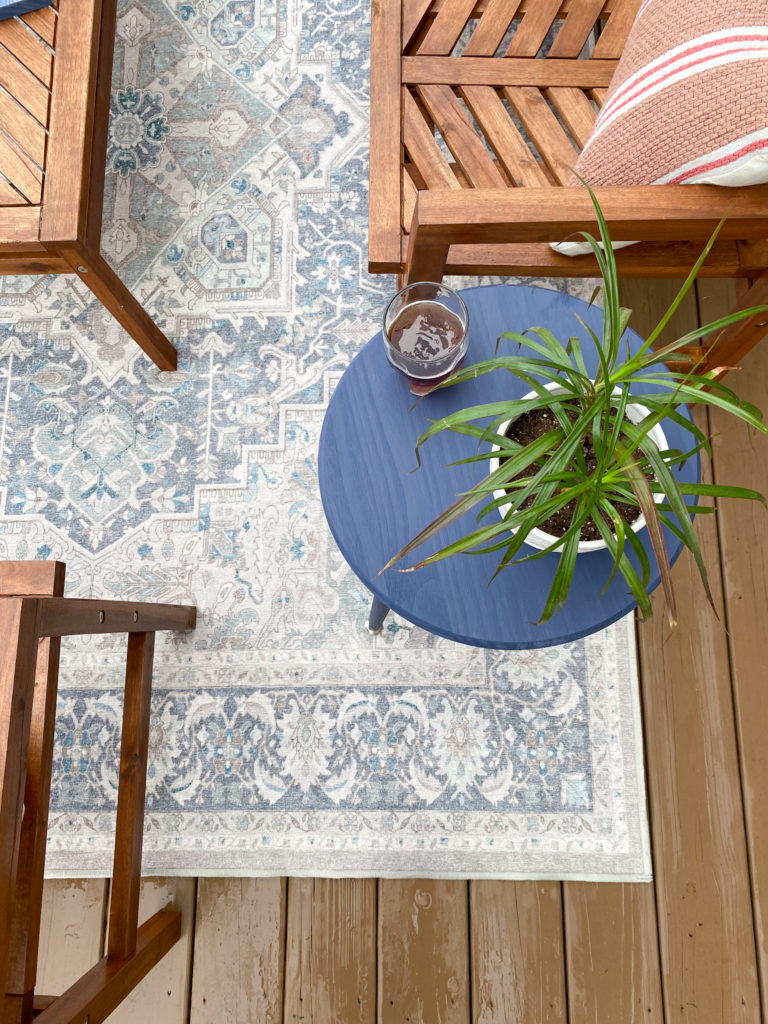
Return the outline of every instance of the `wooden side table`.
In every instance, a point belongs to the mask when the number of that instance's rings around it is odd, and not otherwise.
[[[180,913],[169,909],[161,910],[138,928],[138,912],[154,642],[155,631],[193,629],[196,615],[195,607],[63,598],[64,564],[56,562],[0,562],[0,869],[0,1020],[5,1024],[30,1024],[34,1016],[44,1024],[96,1024],[103,1021],[180,937]],[[60,637],[101,633],[128,633],[128,638],[119,776],[114,864],[110,896],[110,920],[106,955],[60,997],[34,996],[55,726]]]
[[[409,574],[392,569],[377,575],[391,557],[486,472],[487,465],[448,465],[477,452],[476,440],[448,432],[436,435],[421,450],[421,468],[416,469],[415,443],[429,422],[465,406],[522,396],[528,387],[508,373],[495,373],[431,394],[417,403],[404,380],[388,363],[380,333],[357,354],[336,387],[325,418],[319,446],[319,482],[324,509],[332,533],[347,563],[374,596],[369,625],[380,628],[388,608],[439,636],[476,646],[500,649],[528,649],[564,643],[598,631],[633,610],[637,604],[619,574],[603,595],[613,561],[607,550],[580,555],[565,607],[547,622],[536,625],[558,563],[556,553],[508,568],[489,585],[499,553],[455,556]],[[553,290],[529,286],[497,285],[464,289],[461,294],[469,310],[470,327],[465,365],[492,357],[499,334],[536,325],[550,329],[560,337],[580,336],[588,369],[597,369],[595,349],[573,314],[577,312],[598,335],[602,329],[602,311],[577,298]],[[476,509],[470,511],[403,563],[409,565],[472,529]],[[661,423],[671,448],[688,448],[689,435],[670,419]],[[698,457],[672,469],[683,481],[698,481]],[[646,530],[638,534],[648,552],[652,567],[650,588],[658,586],[660,578]],[[665,527],[666,542],[672,561],[681,553],[683,543]],[[639,347],[643,339],[630,331],[630,343]],[[514,355],[513,342],[501,351]]]
[[[174,370],[177,364],[176,350],[100,254],[101,225],[117,0],[57,0],[56,5],[0,23],[0,208],[0,274],[76,273],[161,370]]]

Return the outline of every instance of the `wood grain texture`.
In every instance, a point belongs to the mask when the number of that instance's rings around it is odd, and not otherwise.
[[[611,12],[607,22],[603,25],[594,50],[592,54],[592,59],[614,59],[620,57],[630,30],[639,9],[642,0],[619,0]]]
[[[520,25],[515,32],[504,57],[535,57],[546,37],[560,9],[560,0],[539,0],[535,5],[530,5],[522,11],[523,17]]]
[[[71,270],[75,272],[127,332],[161,370],[175,370],[177,365],[177,352],[140,303],[123,283],[110,266],[97,251],[78,244],[72,245],[56,244],[53,248],[69,262]]]
[[[475,4],[475,0],[445,0],[418,47],[418,53],[424,55],[448,55],[452,50],[469,19]]]
[[[186,1024],[189,1013],[190,977],[193,947],[193,923],[196,894],[196,880],[192,878],[174,879],[147,878],[142,881],[139,909],[139,922],[144,922],[155,913],[168,907],[181,911],[182,917],[181,937],[164,958],[108,1018],[109,1024],[133,1024],[144,1021],[161,1021],[165,1024]]]
[[[371,8],[371,67],[370,80],[371,94],[376,96],[376,102],[371,104],[370,125],[369,251],[369,260],[371,264],[399,261],[400,219],[400,89],[401,12],[399,4],[381,0],[373,0]]]
[[[617,64],[612,61],[581,61],[525,59],[508,60],[491,57],[439,57],[405,56],[402,60],[402,81],[407,84],[485,85],[502,86],[525,86],[546,87],[559,85],[582,88],[607,88]]]
[[[163,630],[182,630],[195,628],[196,610],[195,606],[154,604],[149,603],[51,597],[40,599],[39,636],[55,636],[112,633],[139,633]]]
[[[403,140],[410,159],[419,172],[428,188],[440,188],[457,189],[461,187],[436,141],[433,133],[428,127],[415,100],[408,90],[403,89]]]
[[[598,22],[599,16],[603,7],[603,0],[583,0],[580,4],[569,12],[562,24],[548,53],[548,58],[578,58],[591,33]]]
[[[564,131],[539,90],[528,87],[504,88],[504,93],[518,116],[524,128],[536,147],[545,163],[559,184],[564,185],[571,178],[579,153]]]
[[[725,628],[708,608],[693,560],[684,552],[673,570],[679,613],[679,626],[670,636],[658,594],[654,596],[654,617],[638,629],[648,775],[648,792],[660,942],[661,971],[666,1019],[699,1024],[758,1021],[760,1016],[743,813]],[[716,523],[711,515],[697,519],[696,527],[715,600],[722,616],[722,593]],[[660,301],[655,288],[650,301]]]
[[[454,193],[430,190],[420,197],[420,221],[434,241],[452,244],[484,244],[559,240],[574,231],[595,229],[594,209],[585,188],[501,189],[464,190]],[[763,218],[768,207],[768,186],[755,186],[749,189],[718,189],[714,186],[683,185],[595,188],[595,193],[615,239],[672,240],[685,233],[689,240],[709,238],[722,216],[728,217],[720,238],[756,237],[765,230]]]
[[[473,1024],[529,1024],[534,1021],[550,1024],[565,1024],[567,1018],[561,889],[560,883],[529,881],[474,881],[469,883],[470,894],[472,1014]]]
[[[100,1024],[110,1018],[114,1008],[123,1009],[123,1000],[178,941],[181,927],[180,913],[168,910],[158,912],[139,928],[136,953],[126,961],[115,961],[103,958],[56,1000],[35,999],[35,1007],[42,1011],[37,1019],[43,1024]]]
[[[128,639],[122,722],[113,872],[110,893],[110,914],[108,938],[108,956],[122,961],[135,953],[136,945],[144,823],[144,812],[152,687],[152,675],[155,633],[130,633]]]
[[[463,52],[462,57],[477,56],[493,56],[501,43],[519,7],[519,0],[489,0]]]
[[[103,952],[106,918],[106,900],[108,884],[105,879],[62,880],[49,879],[44,884],[36,989],[44,994],[59,995],[101,958]]]
[[[484,134],[487,141],[512,183],[517,185],[544,186],[548,184],[547,178],[510,116],[496,90],[487,86],[465,86],[460,89],[461,95]]]
[[[48,49],[35,34],[27,29],[21,19],[13,18],[0,23],[0,43],[11,53],[37,78],[49,89],[51,84],[52,56]]]
[[[650,1024],[661,1024],[664,1020],[659,963],[658,936],[653,883],[624,884],[564,882],[565,934],[567,943],[569,1024],[601,1024],[605,1022],[646,1021]]]
[[[474,188],[504,188],[506,182],[453,91],[448,86],[434,85],[419,86],[418,92],[448,147],[467,178]]]
[[[326,879],[294,878],[288,880],[287,903],[287,937],[285,961],[285,987],[284,1024],[323,1024],[327,1021],[342,1021],[346,1024],[374,1024],[376,1016],[376,882],[372,879]]]
[[[282,1020],[284,976],[286,880],[277,878],[201,878],[198,882],[190,1024],[279,1024]]]
[[[746,818],[752,893],[763,1016],[768,1021],[768,806],[765,799],[765,781],[768,777],[768,749],[764,740],[768,729],[768,707],[765,700],[765,666],[768,662],[768,550],[763,542],[768,514],[759,503],[719,500],[718,519],[729,644]],[[712,415],[715,479],[718,483],[748,486],[768,495],[768,437],[716,409]],[[768,349],[763,342],[745,358],[742,369],[727,380],[741,398],[768,412]],[[729,311],[737,298],[732,282],[698,282],[701,321],[707,322]]]
[[[379,880],[378,941],[378,1024],[404,1024],[408,1022],[423,1024],[468,1024],[470,1017],[468,907],[467,883],[459,881],[433,880],[383,880]]]

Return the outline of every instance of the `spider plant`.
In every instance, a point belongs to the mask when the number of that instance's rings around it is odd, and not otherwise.
[[[577,336],[564,343],[541,326],[501,335],[494,358],[461,369],[440,386],[444,387],[497,371],[507,372],[529,387],[534,396],[463,408],[434,422],[418,439],[417,450],[438,432],[447,430],[479,439],[478,453],[461,462],[481,462],[501,455],[500,464],[414,537],[384,568],[388,568],[483,501],[473,530],[404,571],[412,571],[461,552],[502,552],[494,576],[513,565],[558,551],[560,556],[539,622],[546,621],[564,605],[575,570],[581,527],[591,518],[613,559],[605,587],[620,573],[646,619],[651,615],[649,557],[642,542],[617,511],[617,502],[626,503],[644,517],[660,575],[671,627],[676,626],[676,610],[664,524],[693,554],[708,598],[714,608],[701,553],[691,522],[692,513],[714,512],[701,498],[744,498],[766,502],[762,495],[746,488],[708,483],[680,483],[671,469],[710,445],[706,435],[677,408],[684,403],[723,409],[763,432],[768,432],[759,410],[741,399],[718,379],[724,368],[704,373],[681,351],[701,337],[768,308],[754,307],[727,315],[656,349],[654,345],[690,288],[722,226],[721,222],[666,313],[634,354],[624,339],[632,311],[621,307],[615,258],[608,227],[591,188],[601,239],[584,232],[601,270],[603,298],[603,329],[600,337],[578,317],[597,353],[598,368],[594,376],[587,372],[582,344]],[[502,425],[526,412],[546,408],[552,411],[558,425],[524,447],[499,431]],[[575,510],[565,533],[536,554],[523,553],[527,536],[570,502]],[[690,434],[690,450],[661,450],[649,434],[666,417]],[[646,414],[635,424],[625,416],[635,387]],[[502,338],[517,343],[517,355],[499,355]],[[593,446],[597,466],[589,471],[584,456],[586,442]]]

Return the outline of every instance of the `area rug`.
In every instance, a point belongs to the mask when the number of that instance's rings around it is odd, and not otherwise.
[[[373,333],[393,280],[366,276],[368,7],[349,0],[179,0],[122,0],[118,22],[103,241],[105,254],[178,346],[179,372],[159,373],[73,277],[0,279],[0,558],[56,558],[67,562],[69,595],[193,603],[201,610],[194,634],[158,638],[143,872],[181,875],[274,874],[645,879],[649,875],[633,628],[628,620],[584,641],[536,652],[487,651],[449,643],[392,616],[377,639],[364,630],[369,597],[334,547],[323,518],[316,478],[316,449],[326,403],[347,362]],[[111,863],[124,644],[108,637],[64,644],[48,858],[48,873],[77,876],[108,873]]]

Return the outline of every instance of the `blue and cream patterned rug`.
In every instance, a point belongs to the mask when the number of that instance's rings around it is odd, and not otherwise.
[[[346,874],[645,878],[649,875],[632,623],[624,622],[586,641],[538,652],[506,653],[453,645],[391,617],[382,637],[370,638],[364,628],[368,596],[340,558],[324,523],[316,481],[316,448],[326,400],[345,365],[373,332],[392,281],[366,275],[368,7],[350,0],[122,0],[118,24],[103,240],[105,253],[179,348],[179,372],[160,374],[74,278],[0,278],[0,558],[57,558],[67,562],[69,595],[196,603],[201,611],[197,632],[157,643],[144,872],[176,874]],[[56,874],[105,873],[110,867],[123,656],[111,638],[65,643],[47,867]]]

